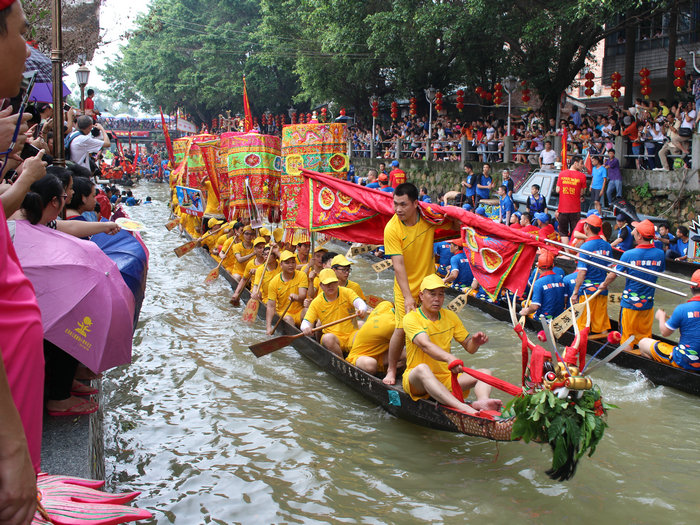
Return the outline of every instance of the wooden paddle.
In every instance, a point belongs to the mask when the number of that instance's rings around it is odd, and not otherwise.
[[[373,309],[377,307],[380,303],[384,301],[384,299],[378,296],[368,294],[367,296],[366,294],[366,302],[369,307]]]
[[[383,260],[373,264],[372,267],[373,268],[375,272],[379,273],[393,266],[393,261],[390,259],[385,259]]]
[[[278,320],[271,331],[274,333],[286,314],[289,309],[294,301],[290,300],[281,315],[280,314]]]
[[[197,245],[197,243],[214,234],[215,233],[222,233],[220,229],[215,231],[210,231],[208,232],[198,239],[190,241],[174,249],[175,254],[179,257],[181,257],[186,254],[193,250]]]
[[[293,341],[305,335],[302,331],[301,333],[294,335],[288,335],[280,336],[248,347],[253,353],[258,358],[276,351],[289,345]],[[312,329],[312,332],[316,332],[329,327],[352,319],[358,316],[354,314]]]
[[[181,221],[181,217],[177,217],[165,224],[166,229],[169,231],[170,231]]]
[[[559,339],[563,333],[567,331],[580,316],[589,301],[599,294],[602,290],[599,288],[591,295],[586,297],[585,301],[572,306],[572,307],[565,310],[565,311],[552,321],[552,330],[555,337]]]
[[[528,295],[524,304],[524,308],[528,306],[530,302],[534,288],[535,281],[537,280],[537,276],[539,271],[539,266],[535,271]],[[519,323],[521,327],[524,327],[526,319],[526,316],[520,316]]]
[[[234,242],[231,242],[224,253],[221,257],[219,262],[217,266],[212,270],[209,273],[205,279],[205,285],[215,281],[219,275],[219,270]]]
[[[458,313],[467,305],[468,299],[468,293],[463,293],[465,294],[461,294],[451,301],[447,306],[447,308],[456,313]]]
[[[355,245],[351,246],[347,253],[347,257],[357,256],[371,251],[377,248],[377,245],[368,245],[363,244],[359,245]]]
[[[247,303],[242,315],[242,320],[247,323],[252,323],[256,319],[260,304],[259,300],[253,299],[252,297]],[[265,273],[266,273],[270,258],[273,249],[271,245],[270,247],[267,258],[261,274],[260,285],[262,287],[264,280]]]

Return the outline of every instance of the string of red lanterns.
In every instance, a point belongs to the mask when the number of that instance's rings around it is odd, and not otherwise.
[[[398,117],[398,103],[394,100],[391,104],[391,119],[395,121]]]
[[[438,91],[435,96],[435,108],[438,113],[442,111],[443,107],[443,94],[439,91]]]
[[[650,80],[649,78],[650,72],[648,68],[644,67],[639,72],[640,77],[641,77],[640,81],[640,85],[642,86],[640,91],[646,100],[648,100],[651,93]]]
[[[674,65],[676,69],[674,70],[673,74],[675,78],[673,84],[676,88],[678,92],[680,92],[685,83],[685,69],[686,63],[684,59],[680,58],[675,60]]]
[[[527,82],[528,81],[525,80],[521,81],[521,88],[522,88],[521,92],[522,94],[521,99],[523,103],[527,104],[530,100],[530,91],[528,87],[527,89]]]
[[[460,89],[456,91],[456,106],[459,112],[461,113],[464,107],[464,91]]]
[[[371,101],[372,113],[373,118],[378,118],[379,116],[379,104],[378,100],[375,99]]]
[[[494,86],[493,100],[494,104],[499,105],[502,103],[503,97],[503,87],[500,83],[496,83]]]
[[[594,93],[593,86],[594,88],[594,83],[593,81],[594,77],[594,73],[590,71],[588,71],[585,75],[586,80],[584,83],[585,88],[584,93],[586,96],[590,98]]]
[[[611,94],[612,98],[617,102],[621,95],[620,89],[621,85],[620,81],[622,77],[619,72],[614,72],[611,76],[612,81],[611,86],[612,89]]]
[[[415,117],[417,114],[417,101],[415,97],[411,97],[409,103],[409,113],[411,117]]]

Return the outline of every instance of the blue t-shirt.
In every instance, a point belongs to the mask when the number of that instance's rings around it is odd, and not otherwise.
[[[135,198],[133,197],[128,197],[126,201],[126,205],[129,206],[135,206],[138,204]]]
[[[537,318],[544,316],[548,319],[555,318],[563,312],[565,307],[565,298],[566,288],[561,275],[551,271],[546,271],[533,285],[532,303],[540,305],[536,313]]]
[[[424,195],[419,199],[423,202],[430,203],[432,203],[430,196],[426,195]]]
[[[653,243],[655,247],[660,249],[665,250],[666,247],[669,248],[673,249],[674,243],[675,239],[676,240],[675,236],[669,233],[664,238],[669,240],[669,244],[667,245],[666,245],[659,240],[654,240],[654,243]],[[658,236],[657,235],[657,239],[662,237]]]
[[[665,255],[663,251],[654,247],[650,244],[643,244],[625,252],[620,256],[620,261],[654,270],[662,274],[665,269]],[[647,310],[653,307],[655,288],[627,278],[621,298],[621,307],[636,310]],[[650,282],[655,283],[658,278],[654,275],[618,265],[617,270],[624,273],[638,277]]]
[[[673,246],[673,249],[677,252],[681,254],[681,256],[686,255],[687,253],[688,246],[688,242],[683,242],[681,238],[677,238]]]
[[[476,187],[476,193],[480,198],[487,199],[490,197],[490,190],[487,188],[480,188]],[[482,174],[479,179],[479,184],[486,186],[492,182],[492,178],[489,176],[485,176]]]
[[[599,190],[603,188],[604,179],[608,178],[607,177],[607,169],[601,165],[592,169],[592,177],[591,188]]]
[[[452,253],[450,247],[450,242],[435,242],[433,250],[434,254],[439,257],[438,264],[445,267],[449,265],[452,257]]]
[[[464,252],[461,252],[452,256],[449,263],[453,272],[456,268],[459,271],[458,275],[454,282],[454,284],[466,286],[470,285],[473,280],[473,275],[469,263],[468,258]]]
[[[500,218],[504,221],[507,217],[507,213],[510,212],[511,214],[515,212],[515,210],[512,199],[506,195],[503,197],[499,197],[500,211]]]
[[[380,191],[385,192],[392,193],[394,192],[394,188],[390,186],[385,187],[381,188],[380,187]]]
[[[532,216],[536,213],[542,212],[546,212],[546,202],[544,196],[540,194],[536,199],[533,195],[528,197],[527,203],[529,211]]]
[[[116,195],[117,194],[111,196],[110,201],[111,203],[115,203],[119,197],[120,196]]]
[[[380,187],[379,183],[377,182],[373,182],[366,184],[366,187],[369,188],[379,189]]]
[[[686,302],[676,307],[670,319],[666,321],[667,327],[673,330],[680,329],[680,336],[679,343],[687,346],[695,350],[700,350],[700,297],[695,297]]]
[[[476,185],[477,177],[476,175],[472,173],[467,177],[466,181],[467,183],[472,185],[472,187],[465,187],[465,195],[468,197],[474,196],[476,193]]]
[[[593,265],[590,265],[583,261],[579,261],[577,265],[577,269],[586,269],[586,275],[583,284],[579,290],[579,295],[590,294],[596,291],[599,284],[603,282],[608,272]],[[610,244],[599,236],[583,243],[580,248],[601,255],[608,257],[612,257],[612,249]],[[579,254],[581,259],[594,262],[598,264],[606,266],[606,261],[583,253]],[[598,295],[607,295],[609,291],[605,290]]]
[[[575,283],[578,276],[578,271],[574,272],[563,277],[563,281],[565,286],[566,294],[568,297],[572,297],[575,286]]]
[[[624,234],[624,238],[622,242],[616,245],[617,250],[626,251],[632,249],[634,245],[634,239],[632,235],[632,231],[629,225],[626,225],[622,228],[618,229],[617,234],[617,238],[621,238]]]

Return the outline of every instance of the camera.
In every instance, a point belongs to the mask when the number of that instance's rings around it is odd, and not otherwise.
[[[96,138],[97,137],[99,137],[101,132],[100,131],[98,128],[94,127],[91,130],[91,135]]]
[[[21,152],[19,156],[23,160],[36,156],[40,150],[31,144],[29,143],[25,143]],[[53,158],[49,153],[44,153],[42,160],[46,162],[50,166],[53,162]]]

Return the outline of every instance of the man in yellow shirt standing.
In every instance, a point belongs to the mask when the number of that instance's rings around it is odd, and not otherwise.
[[[395,385],[398,361],[404,345],[405,335],[403,327],[403,318],[405,314],[415,309],[421,281],[425,277],[434,273],[433,248],[435,227],[427,222],[421,215],[419,211],[418,191],[415,185],[407,182],[396,186],[393,196],[395,214],[387,224],[384,231],[384,246],[386,255],[391,257],[395,272],[394,291],[394,298],[396,325],[395,331],[390,341],[386,376],[383,380],[385,384]]]
[[[347,259],[344,255],[340,254],[334,257],[331,262],[331,268],[334,270],[339,281],[339,286],[348,288],[354,291],[361,299],[365,300],[365,296],[359,284],[356,282],[349,280],[349,275],[351,271],[351,266],[353,263]]]
[[[281,253],[280,258],[281,273],[272,278],[268,286],[268,297],[266,315],[267,334],[272,336],[273,322],[274,314],[282,315],[285,311],[284,321],[294,326],[299,326],[305,312],[303,305],[306,296],[308,285],[308,276],[303,272],[296,270],[297,259],[292,252],[286,250]]]
[[[420,294],[421,306],[405,315],[404,320],[404,328],[406,336],[407,366],[403,376],[403,389],[415,400],[431,397],[441,404],[472,414],[482,410],[498,410],[502,405],[500,400],[490,398],[491,387],[467,374],[462,371],[463,362],[450,353],[451,340],[456,340],[470,354],[475,353],[480,346],[488,342],[488,337],[481,331],[470,336],[458,316],[450,310],[442,308],[445,296],[445,285],[440,277],[434,274],[423,279],[420,285]],[[469,394],[469,389],[474,388],[477,400],[469,405],[458,400],[452,393],[452,374],[458,374],[458,381],[465,397]],[[490,370],[480,369],[479,372],[490,374]]]
[[[351,289],[339,286],[338,278],[332,269],[323,269],[319,275],[321,291],[310,304],[301,324],[301,329],[307,336],[311,336],[314,324],[319,321],[322,325],[336,321],[357,312],[359,318],[364,318],[367,311],[367,304]],[[343,358],[343,353],[349,352],[357,331],[352,319],[343,322],[324,329],[321,339],[321,344],[339,357]]]

